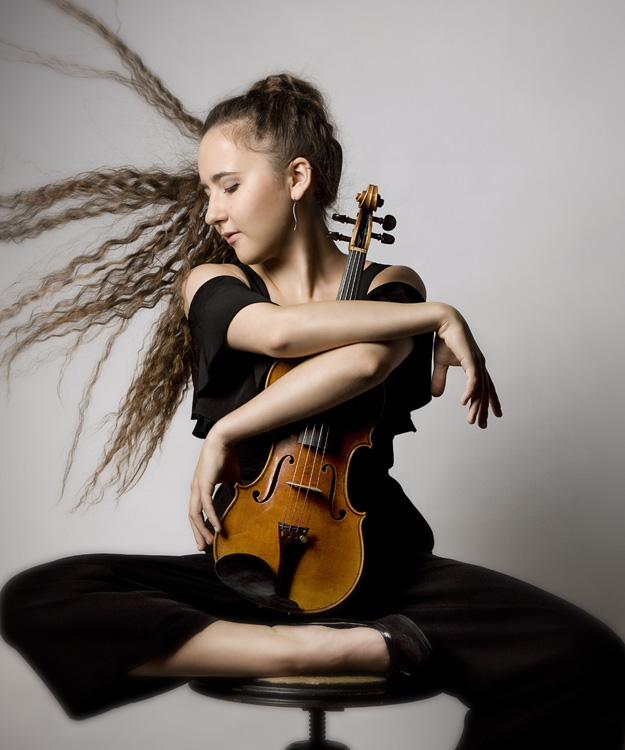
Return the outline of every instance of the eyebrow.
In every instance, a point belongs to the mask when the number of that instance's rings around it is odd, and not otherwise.
[[[217,182],[226,176],[229,176],[237,174],[236,172],[231,172],[226,171],[215,174],[211,178],[212,182]],[[200,184],[203,189],[208,189],[208,186],[201,182]]]

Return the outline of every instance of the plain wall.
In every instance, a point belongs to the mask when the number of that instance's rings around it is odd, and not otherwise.
[[[419,432],[398,438],[395,473],[435,529],[437,553],[494,568],[539,585],[584,607],[625,636],[624,572],[623,343],[625,60],[625,5],[618,0],[390,0],[386,2],[206,2],[202,0],[81,0],[115,28],[196,114],[205,113],[212,102],[270,73],[290,69],[322,86],[340,128],[346,159],[340,211],[354,214],[354,194],[371,182],[378,185],[398,223],[394,247],[372,246],[371,259],[412,265],[425,278],[430,299],[447,301],[462,310],[486,355],[506,416],[483,431],[468,425],[459,404],[464,377],[455,371],[444,396],[414,415]],[[75,425],[75,407],[95,354],[89,347],[74,358],[56,396],[60,359],[34,369],[30,355],[12,380],[10,398],[2,395],[0,567],[3,580],[27,566],[69,554],[94,551],[185,553],[196,551],[186,517],[189,482],[201,444],[190,435],[189,402],[184,403],[158,456],[137,488],[116,507],[112,501],[83,512],[70,513],[77,489],[97,457],[102,435],[84,439],[66,497],[58,503],[64,460]],[[48,68],[1,60],[1,192],[5,194],[103,165],[174,165],[194,149],[131,92],[111,82],[66,77]],[[69,722],[30,668],[8,646],[0,646],[0,739],[7,750],[197,747],[274,749],[304,735],[304,716],[298,711],[235,706],[202,698],[184,689],[80,723]],[[330,735],[362,750],[386,746],[448,750],[459,736],[464,708],[443,695],[418,705],[353,711],[330,716]],[[102,42],[47,4],[34,0],[0,0],[1,37],[34,49],[105,67],[118,67]],[[61,254],[81,247],[81,231],[63,230],[22,244],[2,246],[2,286],[37,278]],[[150,315],[144,315],[115,350],[95,394],[93,422],[116,406],[126,387]]]

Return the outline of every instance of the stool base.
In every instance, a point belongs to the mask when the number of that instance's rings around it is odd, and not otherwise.
[[[286,750],[350,750],[348,746],[342,743],[326,739],[326,722],[325,711],[316,707],[311,709],[306,709],[309,713],[309,739],[300,741],[293,742],[287,746]]]
[[[328,740],[323,740],[319,743],[313,743],[309,740],[304,740],[302,741],[297,741],[292,743],[287,746],[286,750],[350,750],[348,746],[340,742]]]

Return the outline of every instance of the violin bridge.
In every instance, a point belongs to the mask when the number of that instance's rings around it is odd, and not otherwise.
[[[320,494],[324,494],[320,488],[289,481],[285,483],[291,487],[299,491],[304,491],[307,493]]]

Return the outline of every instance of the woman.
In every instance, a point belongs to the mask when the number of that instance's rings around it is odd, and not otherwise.
[[[497,417],[502,413],[482,355],[461,315],[448,305],[425,302],[424,284],[410,268],[366,266],[355,302],[335,302],[346,257],[327,236],[325,212],[337,196],[342,154],[318,91],[290,75],[272,76],[213,108],[204,124],[197,123],[111,32],[89,16],[59,2],[114,44],[142,94],[199,139],[198,168],[176,175],[103,172],[17,196],[7,202],[17,215],[10,226],[15,238],[27,237],[77,216],[63,207],[54,218],[30,217],[30,208],[52,208],[60,199],[89,197],[79,215],[133,211],[165,203],[161,213],[141,218],[122,240],[105,242],[89,256],[78,257],[4,312],[7,319],[44,295],[83,283],[73,297],[17,328],[23,338],[7,352],[9,362],[32,343],[54,335],[77,333],[77,345],[94,324],[118,320],[111,342],[137,310],[167,299],[151,346],[120,409],[115,432],[86,494],[94,490],[106,468],[113,467],[122,492],[136,481],[158,444],[192,374],[194,433],[204,441],[191,487],[189,515],[198,550],[209,550],[235,481],[252,481],[265,463],[272,429],[326,410],[384,382],[386,401],[371,450],[357,452],[350,474],[350,499],[365,512],[365,567],[355,592],[327,614],[348,627],[310,623],[313,618],[287,614],[222,583],[208,553],[178,558],[95,555],[64,559],[20,574],[3,591],[3,633],[37,670],[72,716],[83,717],[152,693],[190,675],[245,675],[356,671],[387,673],[403,685],[454,694],[470,708],[460,748],[582,747],[617,748],[623,736],[623,645],[602,625],[562,601],[503,575],[433,556],[431,529],[389,475],[393,436],[411,428],[409,412],[429,401],[432,332],[435,336],[431,393],[442,395],[448,366],[462,365],[468,380],[462,399],[470,421],[486,428],[490,406]],[[307,358],[263,391],[262,385],[272,359]],[[116,258],[114,252],[133,243],[140,245]]]

